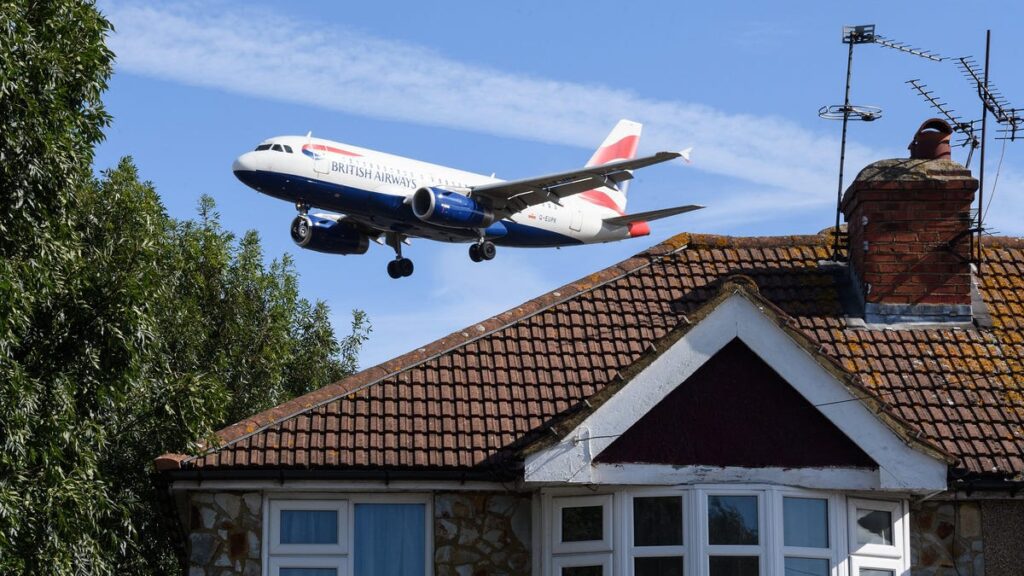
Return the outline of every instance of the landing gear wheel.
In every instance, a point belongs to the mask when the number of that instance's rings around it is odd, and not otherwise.
[[[484,260],[492,260],[496,255],[496,248],[493,242],[487,241],[483,241],[479,246],[479,253],[480,257]]]
[[[402,258],[396,261],[397,266],[396,267],[398,271],[402,277],[406,277],[411,276],[414,270],[414,266],[412,260],[407,258]]]
[[[398,260],[393,260],[388,262],[387,266],[387,270],[388,274],[392,279],[396,279],[402,277],[402,275],[398,268]]]
[[[474,262],[481,262],[483,259],[480,252],[480,245],[476,243],[469,245],[469,255],[470,259]]]

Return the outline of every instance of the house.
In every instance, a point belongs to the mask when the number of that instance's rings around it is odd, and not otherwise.
[[[155,463],[175,505],[192,576],[234,573],[275,576],[415,575],[666,576],[879,576],[915,575],[1004,576],[1024,573],[1024,282],[1024,240],[986,237],[976,258],[969,211],[978,183],[964,167],[944,159],[897,159],[873,163],[848,187],[842,206],[849,228],[836,238],[830,229],[817,235],[752,238],[681,234],[620,263],[378,366],[220,430],[220,443],[195,456],[164,454]]]

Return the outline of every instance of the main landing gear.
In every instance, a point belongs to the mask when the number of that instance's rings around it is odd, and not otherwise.
[[[477,262],[488,260],[492,260],[496,255],[496,248],[493,242],[486,240],[481,240],[469,246],[469,255],[472,261]]]
[[[396,258],[388,263],[387,267],[387,271],[390,277],[394,279],[411,276],[414,270],[413,261],[402,256],[402,242],[403,238],[398,234],[394,233],[388,233],[386,238],[387,244],[395,250]]]

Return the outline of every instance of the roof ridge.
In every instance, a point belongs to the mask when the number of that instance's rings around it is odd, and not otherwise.
[[[205,446],[200,453],[183,458],[174,454],[164,454],[157,459],[170,458],[184,464],[236,443],[289,419],[370,387],[440,356],[484,338],[595,289],[651,266],[655,262],[687,248],[691,234],[681,233],[608,267],[564,285],[475,324],[455,331],[435,341],[387,361],[368,368],[335,382],[229,425],[217,431],[214,435],[222,442],[215,446]],[[480,333],[473,335],[470,331],[476,326]],[[716,237],[711,235],[698,235],[703,238]]]

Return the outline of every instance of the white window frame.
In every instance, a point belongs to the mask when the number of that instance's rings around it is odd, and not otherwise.
[[[272,556],[269,561],[269,576],[280,576],[281,568],[333,568],[337,570],[337,576],[347,576],[349,572],[347,558],[344,556]]]
[[[767,490],[724,488],[711,488],[697,490],[699,501],[697,519],[700,525],[699,540],[700,544],[699,548],[700,552],[699,558],[700,574],[710,574],[710,557],[715,556],[758,557],[758,575],[763,576],[767,573],[769,532],[766,528],[769,509],[770,494]],[[736,545],[710,544],[709,513],[708,499],[713,496],[756,496],[758,515],[758,545]]]
[[[346,527],[348,520],[347,500],[274,499],[270,501],[270,555],[344,555],[348,553],[348,540],[350,531]],[[333,511],[337,514],[338,540],[337,544],[280,544],[281,514],[283,510],[324,511]]]
[[[263,573],[273,576],[279,576],[280,567],[329,567],[340,566],[338,576],[347,576],[354,573],[356,551],[354,546],[355,534],[355,505],[360,504],[422,504],[424,508],[425,539],[424,554],[424,576],[433,576],[434,546],[433,495],[429,493],[386,493],[264,494],[264,548]],[[280,545],[280,509],[299,510],[315,510],[336,509],[344,512],[339,517],[339,545]],[[342,552],[327,551],[329,547]]]
[[[613,523],[612,514],[613,494],[603,494],[602,495],[580,496],[558,496],[552,498],[552,535],[551,544],[553,554],[570,554],[588,552],[610,552],[613,548]],[[562,533],[562,512],[563,508],[589,507],[600,506],[602,510],[602,540],[571,542],[565,542],[561,541]]]
[[[582,567],[598,565],[602,567],[602,576],[612,576],[612,552],[604,552],[606,553],[588,554],[565,554],[554,556],[551,562],[552,572],[553,576],[561,576],[562,568],[575,567]]]
[[[771,518],[772,526],[771,532],[778,544],[772,547],[780,551],[775,563],[775,568],[778,574],[785,576],[785,558],[790,557],[820,559],[827,559],[829,563],[829,574],[836,574],[836,567],[841,564],[840,544],[844,542],[844,527],[841,521],[842,513],[845,507],[841,498],[835,494],[796,489],[773,490],[774,512]],[[796,498],[826,500],[828,539],[826,548],[787,546],[785,542],[785,515],[784,498]]]
[[[573,487],[544,487],[538,495],[536,565],[538,576],[560,576],[561,567],[591,565],[608,559],[612,568],[603,568],[604,572],[633,576],[634,558],[644,556],[683,556],[685,576],[709,576],[709,556],[759,556],[759,576],[785,576],[785,557],[825,559],[829,561],[829,576],[857,576],[860,567],[892,570],[900,576],[906,573],[910,566],[908,503],[897,494],[887,495],[891,499],[875,499],[873,493],[851,494],[839,491],[823,491],[767,484],[703,484],[668,487],[619,487],[596,494]],[[708,495],[741,495],[758,496],[759,546],[708,545]],[[683,504],[683,547],[633,547],[633,499],[654,496],[680,496]],[[613,539],[606,550],[591,552],[556,547],[560,532],[561,507],[593,504],[601,502],[604,507],[604,522],[612,522],[614,533],[604,532]],[[827,499],[829,536],[827,549],[784,546],[784,501],[785,497]],[[885,505],[893,514],[894,545],[888,548],[886,556],[865,554],[865,547],[850,546],[855,537],[856,507],[873,509]]]
[[[861,568],[870,569],[889,570],[893,572],[894,576],[902,576],[904,573],[904,563],[897,559],[856,556],[851,556],[850,569],[850,576],[859,576]]]
[[[690,505],[688,501],[688,493],[677,490],[654,489],[650,490],[634,490],[626,493],[626,503],[623,516],[625,520],[624,530],[626,573],[632,575],[634,570],[634,559],[645,557],[682,557],[685,565],[690,560],[686,544],[691,528],[688,523]],[[638,498],[660,498],[662,497],[675,497],[680,499],[682,514],[681,522],[682,544],[678,545],[646,546],[635,546],[634,519],[634,500]]]
[[[900,559],[904,557],[903,521],[904,511],[903,503],[899,501],[878,500],[857,498],[848,498],[849,505],[847,513],[850,555],[868,556],[878,558]],[[891,527],[893,538],[893,545],[873,544],[860,544],[857,540],[857,516],[856,512],[858,508],[868,510],[889,512],[891,520]]]

